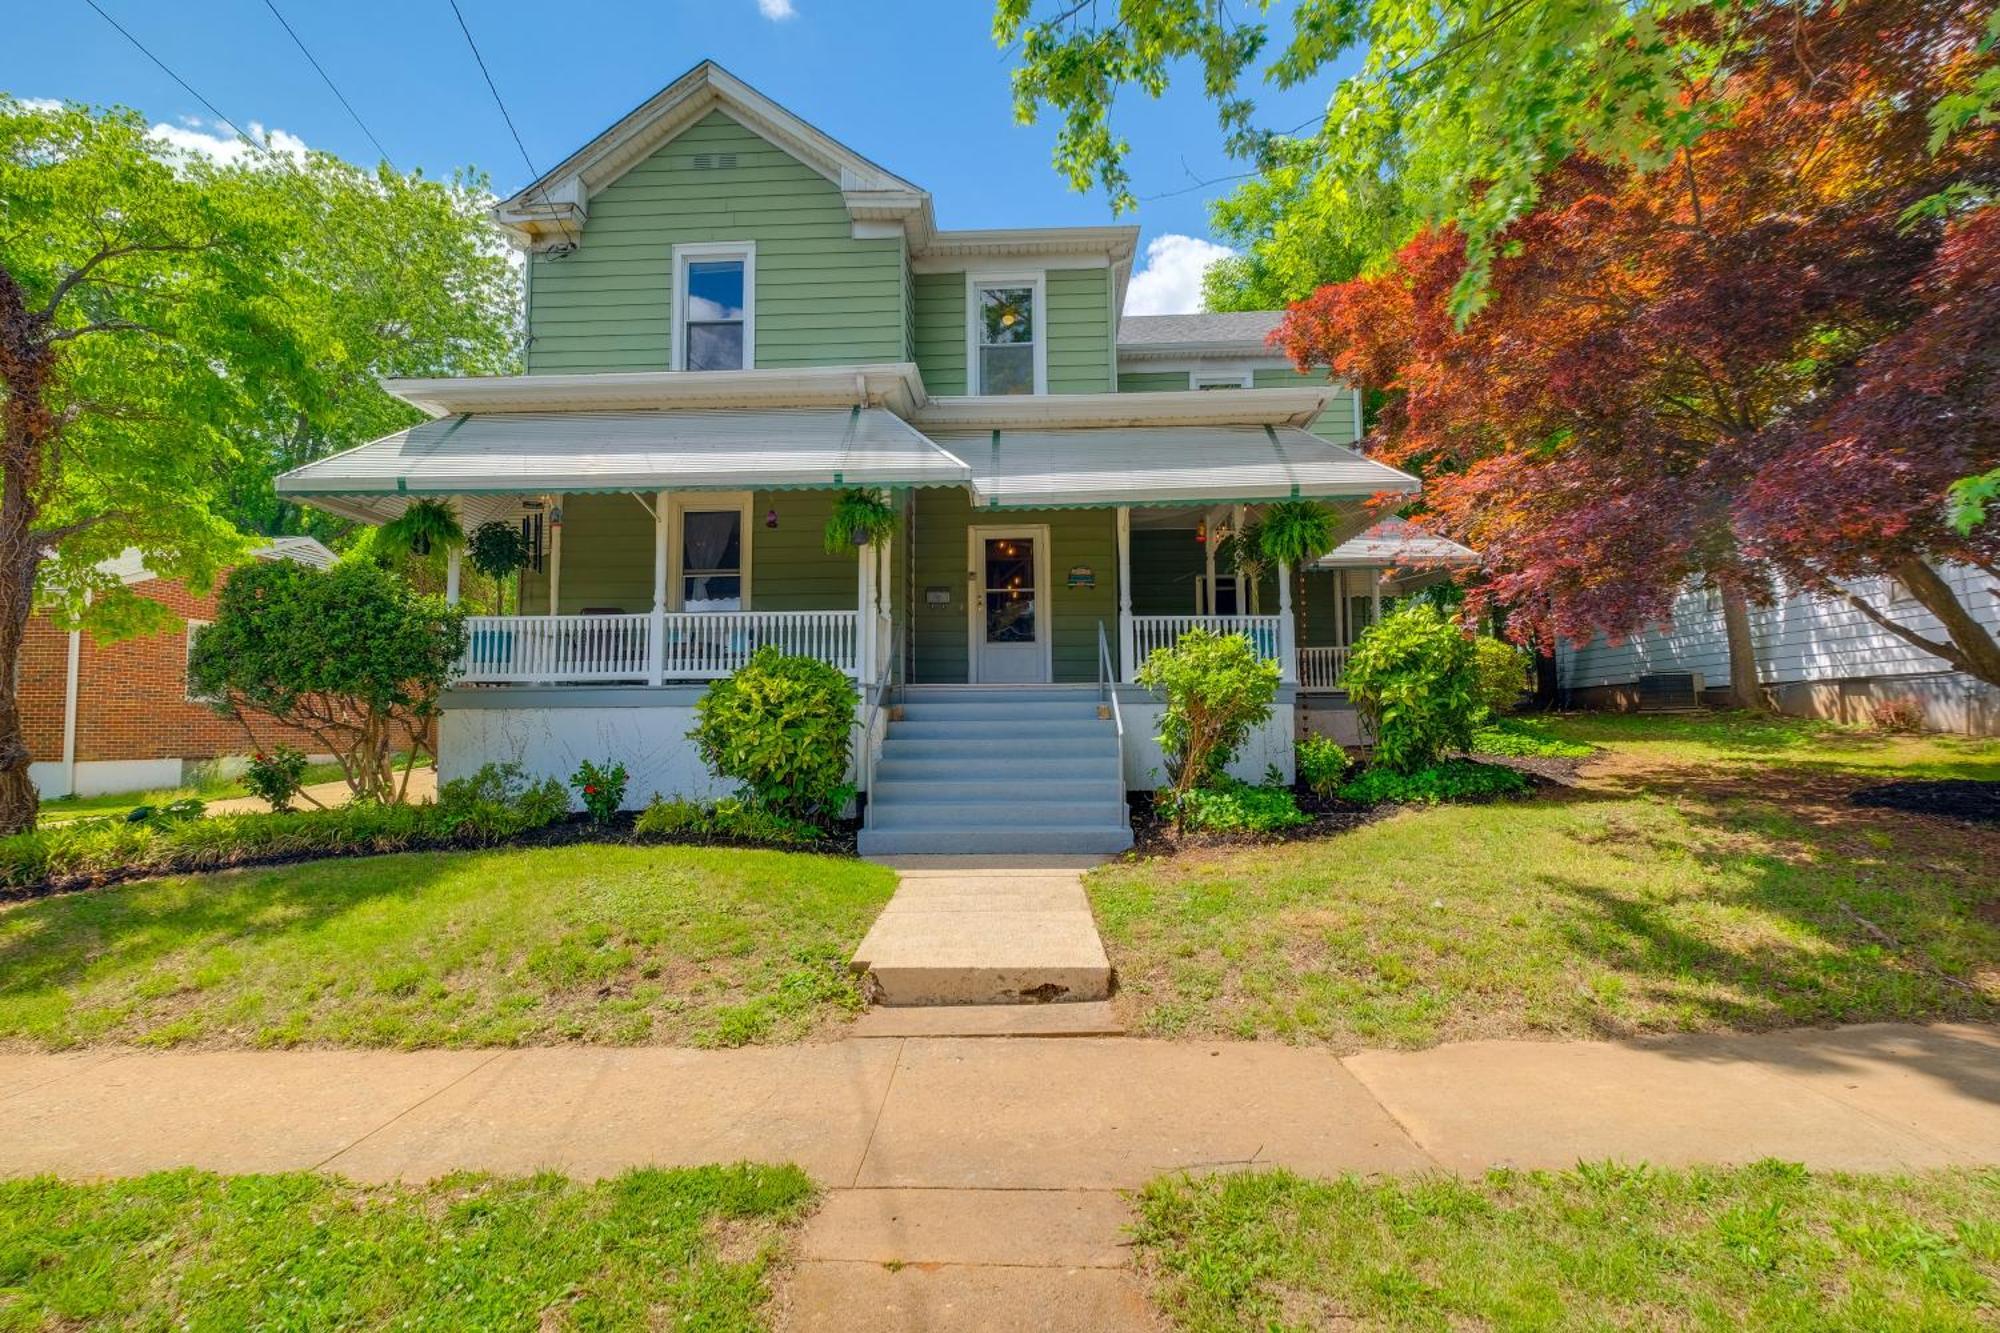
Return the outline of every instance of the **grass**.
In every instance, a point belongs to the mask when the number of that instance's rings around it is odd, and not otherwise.
[[[1557,722],[1555,735],[1605,747],[1580,789],[1525,801],[1408,810],[1326,839],[1112,865],[1087,880],[1132,1028],[1151,1035],[1267,1037],[1350,1049],[1486,1037],[1605,1036],[1887,1020],[2000,1019],[2000,904],[1990,868],[2000,861],[2000,832],[1847,805],[1846,790],[1899,776],[2000,777],[2000,744],[1933,737],[1883,738],[1790,721],[1592,717]]]
[[[508,1179],[463,1174],[422,1186],[366,1187],[312,1174],[223,1177],[185,1170],[108,1183],[72,1184],[45,1178],[0,1182],[0,1330],[81,1328],[516,1329],[639,1327],[715,1330],[761,1329],[766,1275],[783,1253],[787,1227],[810,1207],[814,1187],[796,1167],[742,1166],[636,1171],[599,1183],[581,1185],[553,1175]]]
[[[73,796],[44,800],[39,806],[39,819],[45,822],[66,822],[77,819],[110,816],[122,818],[140,805],[161,806],[177,800],[194,798],[209,802],[253,796],[240,777],[225,778],[218,775],[202,781],[170,789],[104,794],[86,797]],[[343,772],[336,762],[309,764],[300,785],[307,786],[343,780]],[[416,767],[428,768],[429,758],[420,758]],[[300,806],[309,809],[309,803],[301,801]]]
[[[1481,1182],[1438,1176],[1400,1181],[1308,1181],[1283,1172],[1156,1181],[1140,1197],[1139,1243],[1161,1305],[1180,1328],[1191,1330],[1372,1329],[1991,1329],[2000,1307],[2000,1171],[1967,1169],[1901,1177],[1810,1174],[1797,1166],[1768,1162],[1740,1168],[1673,1171],[1598,1165],[1560,1173],[1494,1173]]]
[[[409,854],[164,879],[34,901],[0,912],[0,1043],[53,1050],[104,1042],[170,1047],[459,1046],[571,1042],[730,1045],[798,1040],[836,1023],[863,1003],[846,961],[894,887],[892,871],[844,858],[722,849],[585,845],[570,848]]]

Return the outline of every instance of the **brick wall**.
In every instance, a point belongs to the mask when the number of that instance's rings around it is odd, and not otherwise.
[[[78,761],[174,758],[206,759],[247,753],[253,748],[241,722],[218,716],[208,705],[186,699],[186,620],[213,620],[214,600],[171,580],[151,579],[132,585],[133,592],[164,604],[182,624],[154,634],[105,644],[86,632],[81,639],[76,755]],[[34,761],[61,761],[68,636],[40,614],[31,617],[24,643],[20,682],[24,726]],[[287,743],[313,754],[325,747],[304,733],[251,716],[258,747]]]

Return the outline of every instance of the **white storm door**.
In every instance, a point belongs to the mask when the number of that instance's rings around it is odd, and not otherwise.
[[[1015,684],[1046,683],[1051,680],[1051,641],[1048,534],[1046,526],[1011,528],[970,528],[970,679],[972,683]]]

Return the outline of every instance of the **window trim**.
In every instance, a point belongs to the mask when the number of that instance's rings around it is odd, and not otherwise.
[[[966,291],[966,382],[968,395],[986,396],[980,374],[980,345],[979,296],[981,289],[1009,286],[1031,287],[1033,307],[1030,317],[1040,325],[1031,346],[1033,350],[1034,390],[1030,396],[1045,396],[1048,392],[1047,354],[1049,333],[1045,269],[1013,272],[968,272]]]
[[[1250,389],[1254,387],[1253,371],[1247,369],[1240,371],[1210,371],[1190,370],[1188,388],[1192,391],[1214,388]]]
[[[668,611],[682,613],[684,597],[683,557],[685,540],[684,515],[691,510],[698,512],[724,511],[734,508],[740,512],[741,556],[741,611],[752,611],[752,567],[754,544],[752,517],[756,495],[748,490],[727,492],[670,492],[668,496]]]
[[[686,271],[689,262],[734,259],[742,261],[744,273],[743,370],[754,369],[756,365],[755,348],[755,243],[751,241],[676,244],[672,248],[672,292],[670,368],[676,371],[686,371],[687,284]]]

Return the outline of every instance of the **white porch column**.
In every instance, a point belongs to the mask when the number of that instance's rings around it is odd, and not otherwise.
[[[656,687],[664,683],[666,624],[665,620],[668,592],[669,493],[662,490],[655,493],[654,514],[654,528],[653,601],[649,626],[649,682]]]
[[[873,615],[869,625],[875,647],[873,661],[877,675],[896,649],[893,639],[892,591],[893,587],[893,572],[892,537],[885,536],[878,544],[878,553],[873,586]]]
[[[1116,522],[1119,657],[1118,664],[1120,678],[1128,683],[1136,680],[1136,639],[1132,612],[1130,542],[1131,530],[1131,512],[1129,507],[1121,506],[1115,510]]]
[[[1370,576],[1371,608],[1371,626],[1379,622],[1381,615],[1381,587],[1383,570],[1379,568],[1371,568],[1369,572]]]
[[[1206,525],[1207,538],[1203,543],[1205,583],[1205,593],[1199,610],[1203,615],[1212,616],[1217,614],[1217,592],[1216,583],[1217,573],[1216,550],[1220,540],[1221,525],[1217,522],[1217,511],[1211,510],[1205,513],[1201,521]]]
[[[447,555],[445,598],[447,606],[458,606],[461,594],[461,573],[462,553],[460,548],[454,546],[448,550]]]
[[[854,650],[856,680],[864,690],[873,680],[870,660],[873,635],[872,618],[872,576],[875,551],[871,544],[857,548],[857,613]]]
[[[1333,591],[1335,606],[1335,643],[1339,646],[1346,646],[1351,643],[1346,588],[1348,571],[1344,568],[1334,570]]]
[[[1280,635],[1279,650],[1282,684],[1297,684],[1296,657],[1296,633],[1293,615],[1290,578],[1292,570],[1287,563],[1279,562],[1277,566],[1279,594]]]
[[[549,524],[548,615],[553,616],[559,614],[560,576],[563,523],[554,521],[561,511],[565,499],[561,493],[551,497],[549,512]]]

